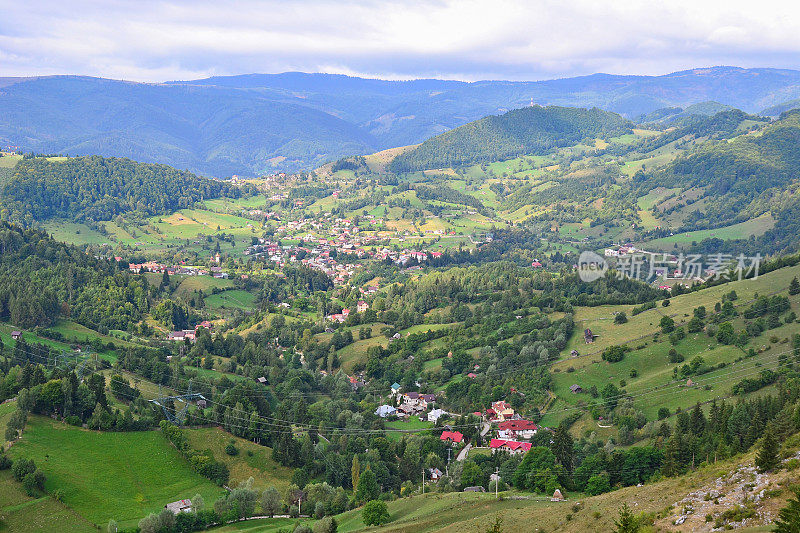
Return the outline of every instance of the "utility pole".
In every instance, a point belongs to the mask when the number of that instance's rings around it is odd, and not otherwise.
[[[496,468],[495,475],[495,485],[496,499],[498,499],[498,495],[499,479],[500,479],[499,474],[499,468]]]
[[[425,484],[425,478],[424,473],[425,471],[423,467],[422,472],[422,493],[424,496]]]

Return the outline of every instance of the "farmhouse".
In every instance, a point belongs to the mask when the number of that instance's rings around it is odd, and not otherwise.
[[[169,334],[168,339],[175,341],[183,341],[188,339],[190,341],[194,341],[196,338],[195,330],[182,330],[180,331],[174,331]]]
[[[192,505],[191,500],[187,499],[183,499],[178,501],[166,504],[164,508],[169,510],[175,514],[192,511]]]
[[[428,469],[430,481],[435,483],[439,481],[443,475],[443,473],[437,468],[432,468]]]
[[[459,432],[455,431],[443,431],[442,435],[440,436],[440,440],[446,442],[461,443],[463,440],[463,434]]]

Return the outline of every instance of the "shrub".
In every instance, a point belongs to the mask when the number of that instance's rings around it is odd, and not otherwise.
[[[368,526],[373,525],[383,525],[389,522],[390,517],[386,503],[379,500],[373,500],[366,503],[362,511],[362,517],[364,524]]]
[[[225,449],[225,453],[231,456],[235,456],[239,454],[239,450],[235,445],[233,441],[231,441],[226,445]]]
[[[313,529],[313,533],[337,533],[338,529],[338,525],[336,521],[333,517],[325,517],[315,523]]]

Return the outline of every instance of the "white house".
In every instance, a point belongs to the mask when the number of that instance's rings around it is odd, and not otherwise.
[[[380,406],[376,409],[375,414],[380,417],[385,418],[389,416],[396,415],[397,411],[393,406],[386,404]]]

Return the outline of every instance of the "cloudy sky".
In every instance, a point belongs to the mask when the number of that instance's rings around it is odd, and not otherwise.
[[[103,0],[0,0],[0,76],[79,74],[143,81],[161,81],[233,74],[296,71],[341,73],[393,79],[432,77],[469,80],[484,79],[532,80],[594,73],[661,74],[694,67],[724,65],[800,68],[800,3],[795,1],[681,0],[658,1],[536,0],[393,1],[297,0],[289,2],[239,0],[137,1]]]

